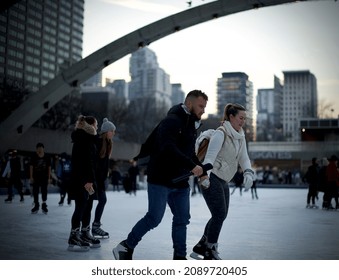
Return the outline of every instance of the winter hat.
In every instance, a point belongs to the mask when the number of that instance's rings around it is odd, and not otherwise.
[[[103,121],[101,128],[100,134],[102,134],[109,131],[114,131],[116,130],[116,126],[106,118],[104,118]]]

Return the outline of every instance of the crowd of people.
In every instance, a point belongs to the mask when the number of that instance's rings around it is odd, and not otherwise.
[[[195,147],[199,140],[197,132],[208,101],[208,96],[200,90],[193,90],[187,94],[184,103],[173,106],[151,134],[148,140],[148,150],[142,153],[148,160],[146,172],[147,180],[148,207],[145,214],[126,234],[126,238],[118,243],[112,250],[113,256],[116,260],[131,260],[135,249],[145,235],[160,224],[168,205],[173,217],[171,231],[173,247],[173,260],[187,260],[187,227],[190,222],[190,199],[191,185],[190,180],[193,176],[192,196],[198,192],[203,196],[211,217],[207,220],[200,239],[193,248],[190,256],[195,259],[220,260],[218,249],[219,236],[228,213],[230,201],[230,188],[232,182],[240,189],[251,190],[253,199],[258,199],[256,184],[258,180],[256,169],[249,159],[243,127],[246,120],[246,109],[239,104],[226,104],[223,117],[218,127],[212,132],[204,159],[199,160],[196,154]],[[138,173],[137,156],[123,176],[116,166],[111,167],[110,163],[116,126],[106,118],[102,121],[100,128],[97,119],[93,116],[80,116],[77,120],[71,138],[73,144],[71,156],[64,153],[57,157],[57,161],[45,153],[43,143],[37,143],[36,152],[29,160],[25,158],[25,177],[22,181],[22,166],[15,150],[11,151],[8,160],[2,169],[2,177],[8,179],[8,196],[5,202],[10,203],[13,198],[13,186],[17,191],[23,203],[27,179],[31,186],[30,190],[34,201],[31,213],[36,214],[41,209],[44,214],[48,214],[47,201],[47,187],[53,180],[60,188],[60,207],[66,202],[70,206],[74,200],[74,210],[70,220],[70,231],[68,241],[68,251],[87,251],[101,246],[100,238],[109,238],[109,233],[103,229],[101,221],[107,201],[106,191],[109,181],[113,187],[113,191],[120,191],[121,184],[127,193],[136,195]],[[334,155],[327,159],[322,159],[320,167],[315,157],[302,180],[309,184],[306,208],[315,208],[319,190],[324,192],[322,208],[327,209],[339,209],[338,200],[339,175],[338,168],[338,158]],[[331,205],[334,198],[335,206]]]
[[[315,201],[319,199],[318,193],[323,191],[323,196],[322,209],[329,210],[339,209],[339,204],[338,200],[339,192],[339,178],[338,159],[336,155],[333,155],[329,158],[323,157],[319,163],[316,157],[312,158],[311,163],[306,172],[302,180],[308,184],[308,191],[306,201],[306,208],[319,208]],[[334,205],[331,203],[334,199]]]

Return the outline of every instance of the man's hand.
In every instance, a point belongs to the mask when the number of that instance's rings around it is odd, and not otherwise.
[[[191,173],[192,172],[194,176],[200,177],[203,173],[203,168],[201,166],[197,165],[192,169]]]

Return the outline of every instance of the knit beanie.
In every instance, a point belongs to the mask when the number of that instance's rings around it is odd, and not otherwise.
[[[116,126],[106,118],[104,118],[103,121],[101,128],[100,134],[102,134],[109,131],[114,131],[116,130]]]

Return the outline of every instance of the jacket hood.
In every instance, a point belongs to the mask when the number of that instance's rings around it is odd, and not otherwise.
[[[74,142],[84,140],[84,138],[88,137],[92,137],[96,135],[97,134],[96,130],[93,126],[89,124],[85,121],[84,120],[82,121],[77,121],[75,128],[76,130],[72,132],[72,136],[71,134],[72,140]]]

